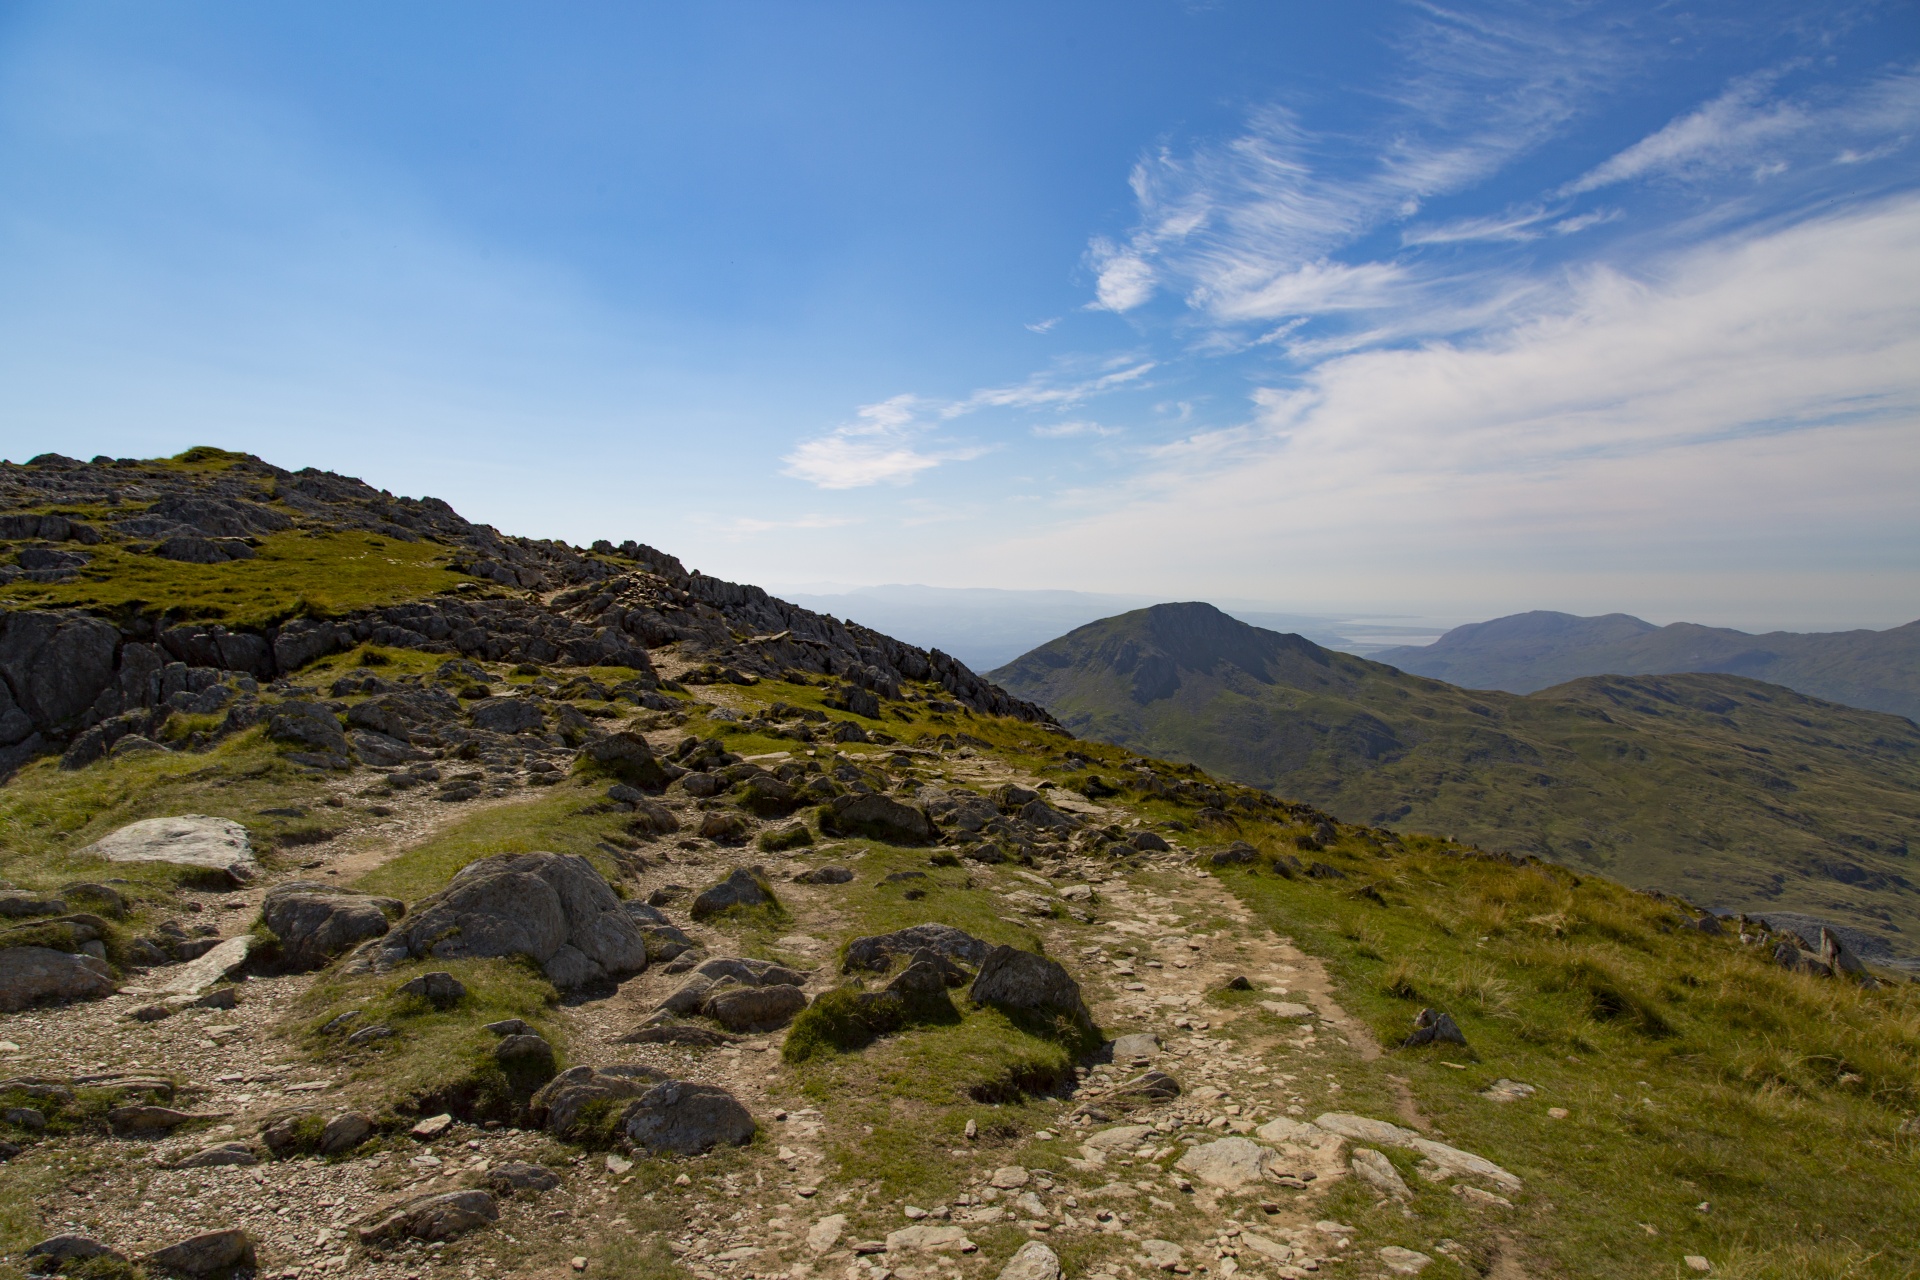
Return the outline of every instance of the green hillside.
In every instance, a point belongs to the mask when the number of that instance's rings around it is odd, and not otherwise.
[[[1644,675],[1701,672],[1741,675],[1781,685],[1828,701],[1910,717],[1920,716],[1920,621],[1884,631],[1858,630],[1829,633],[1749,633],[1685,622],[1659,627],[1626,614],[1584,617],[1549,611],[1535,611],[1454,628],[1431,645],[1393,648],[1372,655],[1375,660],[1463,687],[1529,693],[1584,676],[1604,674]]]
[[[1920,903],[1909,868],[1910,840],[1920,825],[1920,728],[1901,718],[1839,706],[1746,678],[1726,675],[1590,677],[1524,696],[1466,690],[1241,623],[1204,604],[1182,604],[1137,611],[1083,627],[991,674],[1008,689],[1046,705],[1075,733],[1194,763],[1227,777],[1321,805],[1347,820],[1449,834],[1494,848],[1530,853],[1721,908],[1801,912],[1869,929],[1902,955],[1920,953]]]

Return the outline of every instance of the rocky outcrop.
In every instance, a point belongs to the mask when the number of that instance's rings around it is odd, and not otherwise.
[[[106,962],[91,955],[78,955],[36,946],[0,947],[0,1011],[13,1012],[47,1000],[99,999],[112,994],[115,988]]]
[[[938,836],[925,810],[870,791],[835,797],[821,812],[821,828],[829,834],[844,836],[865,836],[891,844],[911,846],[933,843]]]
[[[534,960],[558,987],[571,988],[643,971],[647,964],[646,941],[601,874],[583,857],[542,852],[484,858],[463,868],[443,890],[417,903],[406,920],[355,953],[353,965],[383,971],[409,959],[524,955]]]
[[[897,958],[909,957],[920,950],[930,951],[954,964],[976,969],[984,963],[993,950],[991,945],[953,926],[927,922],[887,934],[856,938],[847,947],[843,969],[847,973],[858,971],[885,972]]]
[[[387,934],[391,921],[403,916],[406,908],[398,900],[346,892],[318,882],[296,881],[278,885],[267,894],[262,907],[262,921],[280,942],[282,963],[293,969],[314,969],[367,940]]]

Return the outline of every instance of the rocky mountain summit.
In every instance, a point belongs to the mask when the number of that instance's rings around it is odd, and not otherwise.
[[[529,545],[333,476],[305,488],[251,458],[201,451],[156,463],[42,461],[4,473],[61,494],[6,528],[89,559],[0,589],[2,636],[35,637],[0,668],[27,728],[0,802],[0,1276],[666,1277],[719,1280],[1146,1280],[1150,1277],[1836,1275],[1920,1266],[1908,1228],[1920,1104],[1920,990],[1859,955],[1843,934],[1753,915],[1736,920],[1529,858],[1360,823],[1113,744],[1079,739],[951,662],[696,574],[645,548]],[[253,504],[290,522],[210,516],[198,503]],[[233,541],[216,560],[174,540]]]
[[[837,680],[855,710],[879,696],[897,698],[903,682],[932,681],[956,704],[991,714],[1044,720],[1041,709],[1007,695],[951,658],[787,604],[760,589],[688,572],[675,557],[629,541],[580,549],[557,542],[508,537],[461,519],[444,501],[395,497],[356,480],[310,469],[290,473],[249,456],[192,450],[182,465],[41,455],[24,465],[0,464],[0,532],[17,567],[0,627],[0,767],[12,767],[118,719],[81,752],[94,755],[128,731],[151,729],[157,709],[205,714],[261,682],[285,677],[325,655],[365,642],[496,662],[627,667],[639,694],[658,684],[647,651],[673,644],[687,660],[687,681],[741,681],[791,672]],[[208,567],[255,558],[269,541],[357,534],[434,548],[448,580],[428,597],[314,618],[300,606],[241,625],[196,621],[192,615],[221,612],[167,599],[129,599],[109,611],[43,608],[87,593],[32,590],[84,584],[107,554]]]

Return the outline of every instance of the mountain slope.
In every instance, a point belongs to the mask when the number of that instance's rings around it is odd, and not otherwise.
[[[1920,823],[1920,729],[1899,718],[1828,703],[1738,676],[1590,677],[1524,696],[1469,691],[1238,622],[1208,605],[1179,603],[1137,611],[1083,627],[990,674],[1013,693],[1043,702],[1075,733],[1202,765],[1218,774],[1323,806],[1346,820],[1440,832],[1677,892],[1714,907],[1793,910],[1859,925],[1904,954],[1920,953],[1920,897],[1908,842]]]
[[[1920,620],[1885,631],[1858,630],[1833,633],[1749,633],[1682,622],[1660,627],[1623,613],[1586,617],[1547,611],[1536,611],[1453,628],[1432,645],[1391,648],[1372,654],[1374,660],[1463,687],[1528,693],[1586,675],[1633,675],[1702,672],[1740,675],[1781,685],[1831,702],[1920,719]]]
[[[1687,1274],[1689,1254],[1736,1278],[1913,1275],[1920,1264],[1911,1116],[1920,1108],[1920,985],[1875,979],[1789,919],[1710,929],[1673,899],[1450,840],[1332,822],[1319,810],[1034,722],[1037,711],[940,657],[697,574],[632,543],[583,549],[513,539],[356,483],[199,450],[183,461],[0,467],[0,485],[67,495],[0,510],[22,572],[0,624],[12,710],[66,754],[25,759],[0,789],[0,1280],[41,1273],[50,1251],[76,1276],[204,1273],[237,1256],[236,1274],[710,1280],[732,1276],[1133,1277],[1167,1266],[1200,1274],[1606,1277]],[[1210,619],[1172,616],[1160,647],[1133,649],[1141,696],[1239,671],[1211,651],[1353,698],[1370,674],[1270,632],[1210,639]],[[1403,1044],[1424,1009],[1446,1010],[1466,1044]],[[336,494],[319,513],[284,499],[294,482]],[[106,665],[110,686],[74,709]]]

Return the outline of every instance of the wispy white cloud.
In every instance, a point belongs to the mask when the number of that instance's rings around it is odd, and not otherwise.
[[[1044,334],[1049,332],[1057,326],[1060,321],[1061,317],[1055,316],[1040,321],[1026,324],[1025,328],[1035,333]]]
[[[1386,96],[1399,108],[1370,141],[1313,132],[1294,111],[1277,104],[1254,110],[1239,135],[1182,152],[1164,145],[1138,161],[1130,179],[1139,212],[1135,229],[1123,240],[1095,236],[1087,255],[1096,275],[1094,307],[1121,312],[1141,307],[1161,290],[1178,291],[1190,309],[1219,325],[1305,314],[1362,310],[1413,301],[1400,266],[1383,262],[1345,264],[1335,255],[1383,226],[1415,216],[1427,200],[1471,187],[1547,138],[1577,110],[1583,94],[1622,59],[1621,46],[1607,34],[1572,36],[1539,6],[1487,6],[1472,15],[1424,4],[1402,48],[1409,67]],[[1408,245],[1532,235],[1544,212],[1526,211],[1501,218],[1466,220],[1409,233]]]
[[[1215,591],[1252,580],[1336,600],[1339,581],[1364,567],[1370,592],[1403,586],[1415,600],[1430,573],[1457,591],[1462,570],[1573,575],[1640,564],[1699,573],[1718,563],[1842,556],[1849,545],[1880,548],[1920,538],[1920,512],[1910,499],[1920,484],[1920,198],[1910,196],[1780,229],[1735,234],[1679,252],[1638,277],[1595,268],[1568,278],[1556,302],[1468,343],[1363,351],[1324,360],[1292,386],[1262,391],[1249,421],[1158,446],[1125,495],[1108,493],[1095,514],[1044,531],[1049,563],[1092,583],[1117,554],[1139,580],[1184,580],[1204,564]],[[991,553],[1014,562],[1041,543],[1005,542]],[[1271,579],[1275,547],[1292,567]]]
[[[855,421],[799,445],[785,457],[783,473],[829,490],[860,488],[883,483],[902,484],[945,462],[967,460],[980,456],[987,450],[976,446],[925,447],[919,442],[934,426],[920,414],[925,402],[907,394],[858,408]]]
[[[1053,439],[1092,436],[1107,437],[1119,434],[1121,429],[1086,420],[1074,420],[1057,423],[1038,425],[1031,428],[1031,434],[1038,438]]]
[[[1866,86],[1825,102],[1774,94],[1782,73],[1774,70],[1741,78],[1710,102],[1674,120],[1564,186],[1562,195],[1576,195],[1621,183],[1656,176],[1698,177],[1728,170],[1746,170],[1761,178],[1785,171],[1788,161],[1774,152],[1797,142],[1812,145],[1829,155],[1836,140],[1873,137],[1866,150],[1844,149],[1834,159],[1842,164],[1886,157],[1905,145],[1905,135],[1920,125],[1920,72],[1908,67],[1879,78]],[[1904,135],[1891,142],[1884,137],[1889,133]]]

